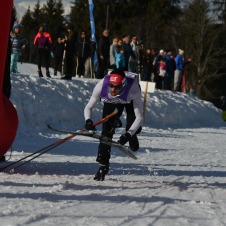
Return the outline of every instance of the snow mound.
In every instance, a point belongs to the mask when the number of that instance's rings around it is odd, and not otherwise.
[[[18,66],[21,74],[11,76],[12,82],[12,94],[11,99],[18,112],[20,125],[19,131],[27,131],[34,130],[44,133],[48,131],[46,124],[52,124],[61,128],[76,130],[83,128],[84,122],[83,110],[91,95],[94,87],[98,80],[96,79],[80,79],[74,78],[70,81],[65,80],[61,80],[59,76],[54,76],[50,79],[46,78],[38,78],[36,65],[28,64],[23,64]],[[145,111],[145,121],[143,126],[146,127],[161,129],[211,127],[220,127],[225,125],[221,117],[221,110],[217,109],[213,104],[188,95],[183,93],[179,93],[170,91],[160,91],[158,90],[153,93],[148,94]],[[101,118],[102,105],[100,102],[93,112],[93,120],[97,120]],[[125,112],[123,115],[123,122],[125,117]]]

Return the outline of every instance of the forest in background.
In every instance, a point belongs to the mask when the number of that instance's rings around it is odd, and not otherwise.
[[[185,56],[193,59],[187,68],[187,90],[193,89],[198,97],[212,102],[218,107],[220,96],[226,96],[226,46],[225,42],[226,38],[226,1],[220,0],[213,1],[201,0],[184,1],[176,0],[94,0],[94,16],[97,41],[104,28],[110,29],[110,39],[116,36],[121,37],[126,35],[137,36],[140,42],[147,48],[152,48],[170,50],[176,55],[179,48],[185,50]],[[89,1],[79,0],[73,0],[70,15],[63,16],[64,10],[62,0],[49,0],[41,7],[39,0],[32,11],[29,7],[20,22],[23,28],[21,34],[23,38],[27,39],[28,43],[21,56],[21,62],[37,63],[37,58],[36,49],[33,43],[34,38],[38,31],[39,27],[45,23],[54,42],[63,33],[65,32],[65,28],[68,23],[72,24],[77,34],[79,34],[83,31],[90,32]],[[16,17],[16,11],[14,7],[14,12]]]

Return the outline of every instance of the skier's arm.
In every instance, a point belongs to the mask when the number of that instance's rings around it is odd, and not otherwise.
[[[101,80],[97,83],[97,84],[94,89],[91,97],[88,103],[85,107],[84,112],[84,116],[86,122],[87,119],[91,119],[92,114],[92,110],[93,108],[100,99],[100,95],[103,83],[103,79]]]
[[[133,136],[142,125],[143,121],[143,103],[142,99],[141,90],[138,83],[136,82],[134,82],[131,92],[131,96],[133,101],[133,105],[134,111],[136,118],[135,120],[127,132],[128,132]]]

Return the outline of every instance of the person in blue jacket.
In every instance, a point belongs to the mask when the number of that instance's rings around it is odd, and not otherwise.
[[[179,52],[175,59],[176,67],[176,69],[174,75],[174,91],[180,91],[180,87],[182,79],[182,76],[184,68],[185,63],[184,60],[184,51],[181,49],[179,49]]]

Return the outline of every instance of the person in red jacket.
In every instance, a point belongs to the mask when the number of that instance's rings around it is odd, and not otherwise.
[[[35,37],[34,41],[34,45],[36,45],[38,49],[38,71],[39,77],[43,77],[42,70],[41,72],[42,58],[43,58],[45,62],[46,71],[46,75],[47,77],[51,77],[49,72],[50,58],[50,47],[52,43],[52,40],[50,35],[46,30],[46,26],[45,24],[39,28],[39,31]]]

